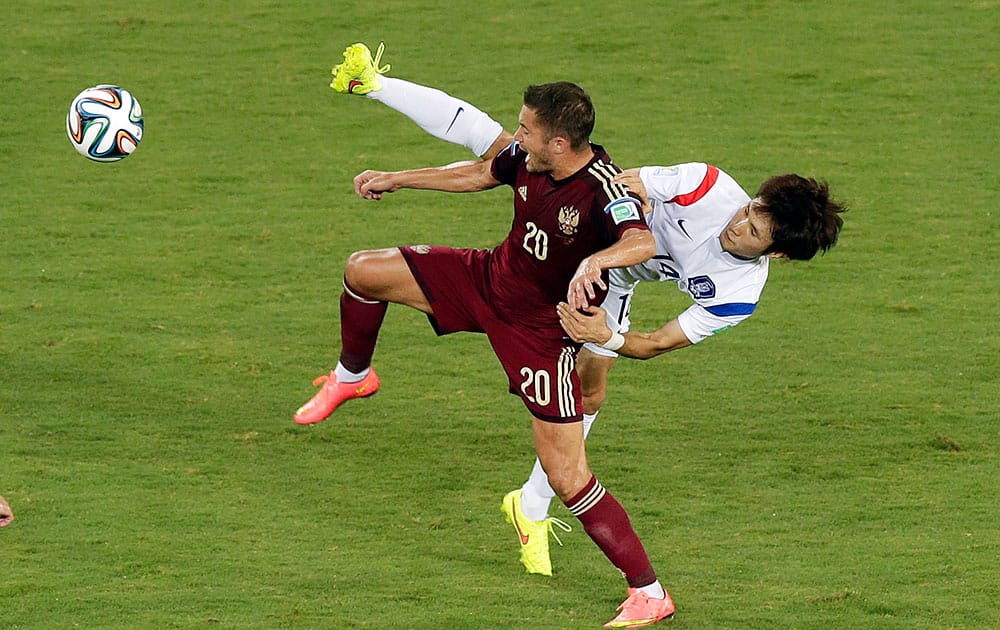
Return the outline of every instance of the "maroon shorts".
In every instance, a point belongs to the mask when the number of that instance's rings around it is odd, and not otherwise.
[[[489,301],[489,291],[486,275],[490,252],[486,250],[461,249],[433,246],[400,247],[405,260],[431,306],[434,314],[428,317],[437,334],[442,335],[458,332],[481,332],[486,334],[509,380],[510,392],[520,397],[530,412],[541,420],[560,423],[581,421],[582,403],[579,378],[574,367],[578,345],[565,338],[561,330],[540,331],[500,318]]]

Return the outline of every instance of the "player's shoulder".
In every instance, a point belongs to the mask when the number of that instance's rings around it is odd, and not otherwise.
[[[603,204],[611,203],[632,197],[626,186],[614,181],[615,176],[622,171],[612,160],[601,145],[591,145],[594,153],[593,157],[588,165],[580,174],[583,179],[594,193],[598,201]]]
[[[736,184],[735,179],[722,169],[712,164],[704,162],[688,162],[670,165],[653,165],[640,167],[640,176],[644,181],[667,180],[671,181],[677,188],[682,189],[703,185],[710,186],[720,182],[724,185]]]
[[[519,172],[523,167],[526,156],[518,141],[512,141],[508,147],[502,150],[491,159],[489,168],[494,178],[501,182],[509,184],[513,182],[517,177]]]
[[[750,198],[733,177],[721,169],[709,163],[701,162],[690,162],[668,166],[646,166],[640,168],[640,176],[651,200],[685,207],[723,204],[725,207],[734,202],[744,203]]]
[[[526,154],[518,140],[512,140],[510,144],[504,149],[498,152],[493,158],[494,161],[523,161]]]
[[[592,144],[593,155],[585,171],[586,176],[592,180],[602,184],[611,180],[623,170],[615,164],[610,156],[602,146]]]

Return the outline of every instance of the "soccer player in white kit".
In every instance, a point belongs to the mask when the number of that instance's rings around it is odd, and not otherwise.
[[[675,282],[681,290],[689,294],[695,303],[677,317],[678,323],[688,342],[695,343],[738,323],[753,313],[767,279],[769,255],[744,258],[732,254],[723,247],[724,229],[733,217],[733,209],[747,207],[751,199],[731,176],[711,165],[700,163],[689,163],[672,166],[651,166],[630,170],[628,183],[632,190],[642,190],[651,207],[647,220],[652,221],[657,247],[656,255],[643,264],[612,271],[611,286],[615,296],[604,301],[603,307],[607,312],[609,329],[615,332],[628,331],[631,295],[639,281]],[[613,357],[617,354],[591,343],[591,350],[602,356]]]
[[[584,313],[560,304],[559,311],[564,329],[576,340],[585,343],[577,361],[583,392],[585,435],[590,428],[605,398],[608,373],[619,354],[642,359],[689,346],[743,321],[754,312],[768,275],[769,259],[779,257],[806,260],[836,244],[845,207],[830,200],[826,184],[796,175],[775,176],[765,182],[753,200],[731,176],[710,164],[690,163],[670,166],[650,166],[624,171],[615,178],[644,199],[647,222],[656,240],[656,255],[644,263],[610,271],[608,294],[601,308],[591,307]],[[363,44],[354,44],[344,52],[344,62],[334,68],[331,86],[338,92],[364,95],[402,113],[434,137],[467,147],[482,159],[490,158],[508,146],[513,136],[481,110],[440,90],[382,75],[389,67],[378,68],[382,45],[374,59]],[[566,526],[548,515],[549,502],[555,497],[537,460],[527,483],[505,496],[501,507],[520,535],[522,562],[530,573],[552,575],[547,536],[553,525]],[[634,288],[641,281],[673,282],[693,299],[693,305],[652,333],[630,331],[629,309]]]

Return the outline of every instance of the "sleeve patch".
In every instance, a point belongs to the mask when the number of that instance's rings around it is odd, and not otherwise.
[[[605,212],[609,214],[617,226],[626,221],[640,220],[640,212],[637,200],[630,198],[623,198],[612,202],[605,207]]]

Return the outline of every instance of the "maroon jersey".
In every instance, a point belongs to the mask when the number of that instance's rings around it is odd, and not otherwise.
[[[525,167],[525,155],[516,143],[493,160],[492,173],[497,180],[514,187],[515,212],[511,232],[501,244],[491,250],[420,246],[399,248],[433,310],[429,317],[439,335],[462,331],[485,332],[508,377],[510,391],[519,396],[533,416],[549,422],[572,422],[581,420],[582,406],[579,376],[574,368],[578,345],[567,338],[559,324],[554,305],[565,299],[569,284],[582,259],[613,244],[629,228],[647,229],[638,201],[611,180],[618,171],[602,148],[592,144],[595,154],[586,167],[569,177],[556,182],[547,174],[529,173]]]
[[[514,216],[510,232],[504,241],[493,250],[489,267],[490,300],[498,315],[510,322],[517,321],[531,327],[559,327],[554,305],[566,299],[569,283],[584,258],[613,244],[629,228],[648,229],[638,200],[630,196],[626,188],[611,181],[620,170],[600,145],[591,145],[594,155],[588,165],[567,178],[555,182],[549,173],[529,173],[525,165],[526,154],[516,142],[493,159],[492,174],[495,179],[514,188]],[[604,296],[600,294],[593,303],[600,304]]]

